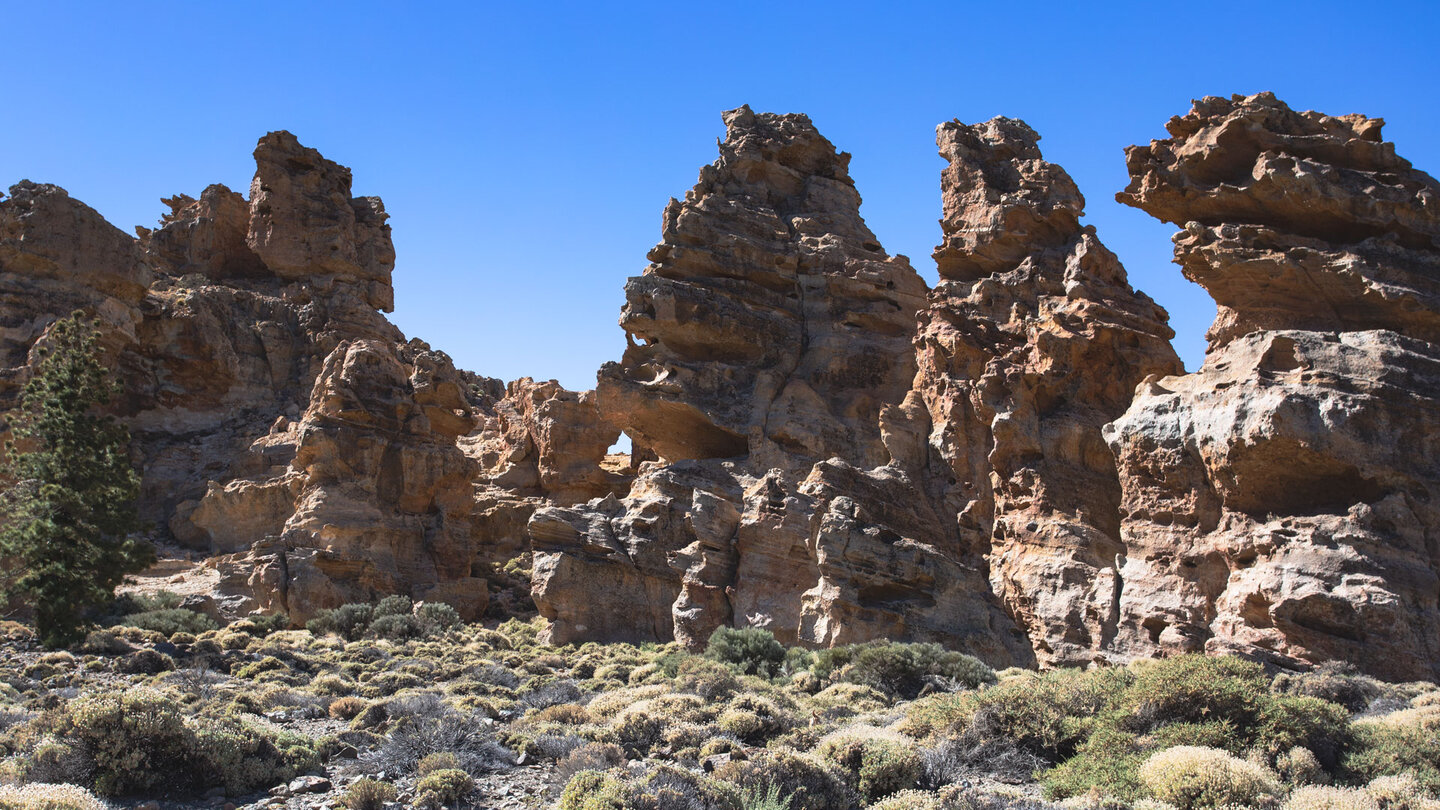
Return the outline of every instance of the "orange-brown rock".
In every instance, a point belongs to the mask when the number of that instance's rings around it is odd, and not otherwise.
[[[905,467],[923,480],[964,547],[988,560],[990,586],[1027,635],[1039,661],[1050,664],[1082,664],[1097,657],[1115,633],[1120,488],[1101,426],[1125,411],[1137,383],[1149,375],[1180,372],[1164,310],[1129,286],[1123,265],[1080,220],[1085,200],[1065,170],[1042,159],[1036,133],[1021,121],[998,118],[981,124],[946,123],[937,128],[937,143],[948,164],[941,177],[944,241],[934,254],[942,276],[919,320],[917,378],[906,409],[924,430],[925,442],[893,443]]]
[[[503,384],[456,370],[448,357],[404,336],[376,310],[390,308],[394,251],[379,198],[351,196],[351,171],[279,131],[260,139],[249,199],[216,184],[196,198],[178,194],[157,227],[130,238],[57,188],[21,182],[0,205],[0,282],[5,330],[0,336],[7,385],[24,379],[29,348],[49,322],[80,307],[108,322],[106,346],[121,372],[125,391],[115,408],[131,429],[142,476],[141,512],[161,536],[215,555],[226,610],[286,610],[299,622],[320,609],[394,593],[449,602],[471,619],[484,612],[492,568],[526,551],[525,521],[547,495],[567,503],[601,494],[624,481],[599,467],[617,432],[601,419],[591,392],[576,394],[551,383]],[[529,466],[532,489],[498,487],[479,446]],[[496,413],[514,413],[514,428],[495,430]]]
[[[664,212],[661,243],[649,252],[650,267],[627,283],[621,322],[629,343],[622,360],[602,367],[597,388],[601,410],[640,446],[667,460],[750,457],[752,467],[804,471],[816,460],[834,456],[871,468],[889,461],[876,427],[881,407],[902,397],[914,372],[909,343],[926,287],[904,257],[887,255],[859,215],[860,198],[848,173],[849,154],[838,153],[804,115],[757,114],[745,107],[724,114],[727,132],[717,161],[701,170],[699,181],[682,202],[672,200]]]
[[[676,640],[701,647],[717,625],[766,625],[784,642],[826,645],[887,637],[936,640],[1003,662],[1032,660],[1028,646],[989,591],[982,559],[961,548],[953,522],[936,513],[908,474],[892,466],[882,416],[905,397],[914,376],[913,328],[926,286],[903,257],[888,257],[862,219],[847,160],[801,115],[757,114],[745,107],[724,114],[727,130],[718,161],[702,169],[696,188],[668,206],[650,267],[627,284],[622,322],[629,344],[622,361],[602,367],[597,388],[601,410],[658,460],[643,464],[629,493],[570,508],[542,507],[529,522],[535,555],[534,598],[556,643],[580,639]]]
[[[1249,97],[1207,98],[1167,125],[1171,138],[1126,152],[1133,181],[1119,199],[1184,228],[1175,238],[1177,263],[1216,298],[1219,308],[1204,366],[1194,374],[1148,380],[1125,415],[1107,429],[1123,485],[1124,584],[1115,648],[1130,655],[1200,650],[1237,652],[1294,667],[1338,657],[1385,678],[1435,678],[1440,672],[1440,482],[1435,475],[1440,432],[1440,350],[1436,346],[1440,268],[1440,184],[1402,159],[1380,138],[1381,120],[1293,111],[1269,93]]]
[[[136,241],[104,220],[100,214],[56,186],[23,181],[10,188],[8,198],[0,195],[0,402],[7,408],[28,376],[29,352],[49,324],[75,310],[84,310],[105,324],[102,344],[111,362],[124,346],[133,344],[141,317],[139,305],[153,276]]]
[[[302,146],[292,134],[281,131],[264,135],[255,151],[257,172],[251,185],[249,222],[246,243],[276,277],[289,280],[302,279],[315,286],[326,284],[332,279],[361,285],[372,308],[393,311],[391,274],[396,260],[386,213],[379,197],[351,197],[351,170],[322,157],[318,151]]]
[[[489,405],[482,407],[483,427],[467,437],[468,452],[482,463],[483,475],[491,485],[518,494],[540,497],[562,505],[577,504],[628,486],[628,478],[602,470],[601,463],[621,432],[599,414],[594,391],[571,392],[554,381],[538,382],[526,377],[508,384],[502,396],[488,398]]]

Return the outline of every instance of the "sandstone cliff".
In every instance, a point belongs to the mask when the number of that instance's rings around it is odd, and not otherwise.
[[[1106,434],[1119,460],[1126,563],[1117,650],[1143,655],[1193,650],[1234,651],[1292,666],[1339,657],[1385,678],[1435,678],[1440,671],[1440,481],[1435,473],[1440,429],[1440,348],[1436,345],[1440,274],[1440,184],[1402,159],[1380,138],[1381,120],[1293,111],[1269,93],[1249,97],[1207,98],[1167,125],[1171,138],[1126,151],[1132,183],[1117,199],[1184,228],[1175,237],[1176,260],[1220,305],[1204,367],[1194,374],[1151,379]]]

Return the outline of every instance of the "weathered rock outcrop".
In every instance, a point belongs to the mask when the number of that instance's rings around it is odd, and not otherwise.
[[[937,144],[949,163],[942,176],[944,242],[934,253],[942,277],[919,319],[917,379],[906,408],[925,429],[925,441],[892,442],[904,466],[926,482],[939,511],[955,522],[964,546],[986,556],[992,589],[1026,633],[1041,663],[1083,664],[1096,658],[1115,633],[1120,490],[1113,460],[1100,428],[1126,410],[1136,385],[1149,375],[1181,372],[1163,308],[1129,286],[1124,268],[1089,227],[1079,224],[1085,200],[1064,169],[1042,160],[1037,134],[1022,122],[998,118],[971,127],[955,121],[938,127]]]
[[[56,187],[22,183],[0,205],[0,287],[4,292],[4,367],[8,387],[24,380],[29,347],[52,320],[78,307],[100,316],[125,389],[116,411],[130,426],[142,478],[142,513],[162,534],[217,557],[230,609],[288,610],[298,622],[322,608],[390,593],[447,601],[472,618],[485,609],[489,568],[524,551],[523,522],[546,494],[575,499],[601,494],[613,482],[598,466],[616,432],[601,420],[592,393],[577,395],[552,383],[504,385],[456,370],[448,357],[404,336],[376,310],[391,307],[394,252],[380,199],[351,197],[351,172],[280,131],[261,138],[255,153],[258,168],[249,199],[216,184],[195,198],[174,196],[159,226],[131,239]],[[476,446],[510,441],[510,456],[529,457],[539,485],[534,492],[504,491],[500,502],[480,496],[493,487]],[[496,432],[490,416],[499,410],[521,414],[515,430]]]
[[[620,319],[628,344],[623,360],[601,368],[597,390],[602,411],[638,444],[667,460],[749,457],[753,469],[805,470],[816,460],[834,456],[866,468],[889,461],[876,427],[881,407],[902,397],[915,370],[909,344],[926,286],[904,257],[887,256],[859,214],[860,197],[848,175],[849,155],[837,152],[804,115],[757,114],[743,107],[724,114],[727,130],[718,161],[702,169],[699,181],[682,202],[672,200],[664,212],[662,242],[649,252],[650,267],[626,284],[626,304]]]
[[[351,173],[282,131],[260,139],[249,197],[219,186],[165,200],[169,213],[133,240],[56,187],[20,182],[0,204],[0,406],[28,375],[31,347],[55,319],[79,308],[102,320],[104,350],[125,384],[114,410],[131,428],[142,477],[142,513],[163,536],[215,556],[224,610],[285,610],[299,622],[325,607],[395,593],[448,602],[473,618],[533,551],[532,595],[553,640],[677,641],[696,648],[721,624],[768,626],[782,642],[821,646],[883,638],[937,641],[999,664],[1074,665],[1190,651],[1235,652],[1292,667],[1339,657],[1385,678],[1440,678],[1440,185],[1381,142],[1379,119],[1296,112],[1265,94],[1203,101],[1168,125],[1171,138],[1127,151],[1132,183],[1118,198],[1178,226],[1176,262],[1219,303],[1204,367],[1183,375],[1162,308],[1130,286],[1125,270],[1081,219],[1085,201],[1065,170],[1042,159],[1035,131],[1013,119],[941,125],[943,242],[935,251],[941,282],[930,291],[903,256],[888,256],[863,221],[847,161],[805,116],[729,111],[719,156],[682,201],[670,201],[648,268],[626,285],[624,358],[601,369],[594,393],[525,378],[508,384],[469,373],[387,322],[395,255],[379,198],[351,196]],[[635,444],[628,466],[604,458],[622,428]]]
[[[1204,366],[1192,375],[1152,379],[1142,386],[1128,412],[1107,430],[1123,484],[1124,581],[1116,649],[1133,655],[1201,650],[1237,652],[1293,665],[1340,657],[1384,678],[1435,678],[1440,671],[1440,479],[1436,476],[1440,447],[1440,299],[1440,184],[1395,154],[1394,146],[1380,139],[1381,120],[1293,111],[1269,93],[1250,97],[1206,98],[1167,125],[1171,138],[1126,151],[1133,182],[1117,199],[1184,227],[1175,238],[1177,263],[1220,304]]]
[[[9,408],[28,375],[29,353],[41,334],[58,317],[80,309],[105,323],[103,347],[112,362],[122,347],[134,343],[140,318],[140,303],[153,276],[136,241],[104,220],[100,214],[56,186],[23,181],[10,188],[8,198],[0,197],[0,407]]]
[[[786,642],[826,645],[887,637],[938,640],[1003,662],[1032,660],[1028,643],[989,591],[982,548],[965,547],[953,517],[936,510],[912,473],[891,463],[889,412],[904,400],[916,373],[912,338],[926,287],[903,257],[888,257],[859,215],[859,198],[846,169],[848,163],[804,116],[756,114],[744,108],[728,113],[719,160],[703,169],[695,189],[666,209],[662,237],[644,274],[629,282],[621,324],[630,342],[622,361],[602,367],[598,389],[602,411],[660,460],[643,466],[631,492],[574,509],[541,509],[530,522],[535,555],[534,596],[557,642],[581,638],[670,639],[695,647],[719,624],[762,624]]]

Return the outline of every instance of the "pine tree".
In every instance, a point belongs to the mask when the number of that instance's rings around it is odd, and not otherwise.
[[[3,473],[9,484],[0,514],[0,562],[6,569],[0,578],[6,597],[32,606],[38,633],[45,646],[63,646],[81,639],[93,610],[109,603],[126,575],[141,570],[155,559],[152,546],[134,535],[140,527],[136,509],[140,481],[129,461],[129,432],[111,418],[93,412],[119,390],[97,357],[97,325],[78,312],[53,324],[36,353],[40,356],[33,376],[24,388],[18,406],[7,418],[14,436],[7,444]]]

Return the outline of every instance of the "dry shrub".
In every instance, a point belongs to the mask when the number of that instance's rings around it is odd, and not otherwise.
[[[1171,804],[1182,810],[1196,810],[1200,808],[1219,808],[1231,805],[1254,805],[1279,794],[1282,788],[1275,776],[1262,766],[1238,758],[1218,749],[1195,746],[1177,746],[1152,754],[1138,770],[1140,783],[1157,799]]]
[[[367,777],[351,784],[346,790],[341,801],[348,810],[382,810],[387,803],[395,801],[398,795],[397,789],[391,784]]]
[[[624,752],[620,747],[611,743],[588,743],[577,748],[564,757],[557,766],[556,774],[562,781],[567,782],[576,774],[582,771],[605,771],[625,763]]]
[[[337,698],[329,704],[328,711],[330,717],[339,720],[350,721],[363,711],[369,704],[365,699],[354,696]]]
[[[1380,810],[1379,806],[1372,796],[1362,789],[1324,786],[1305,786],[1293,791],[1282,806],[1281,810]]]
[[[32,783],[20,786],[0,786],[0,810],[107,810],[110,806],[85,789],[73,785],[63,784]]]

